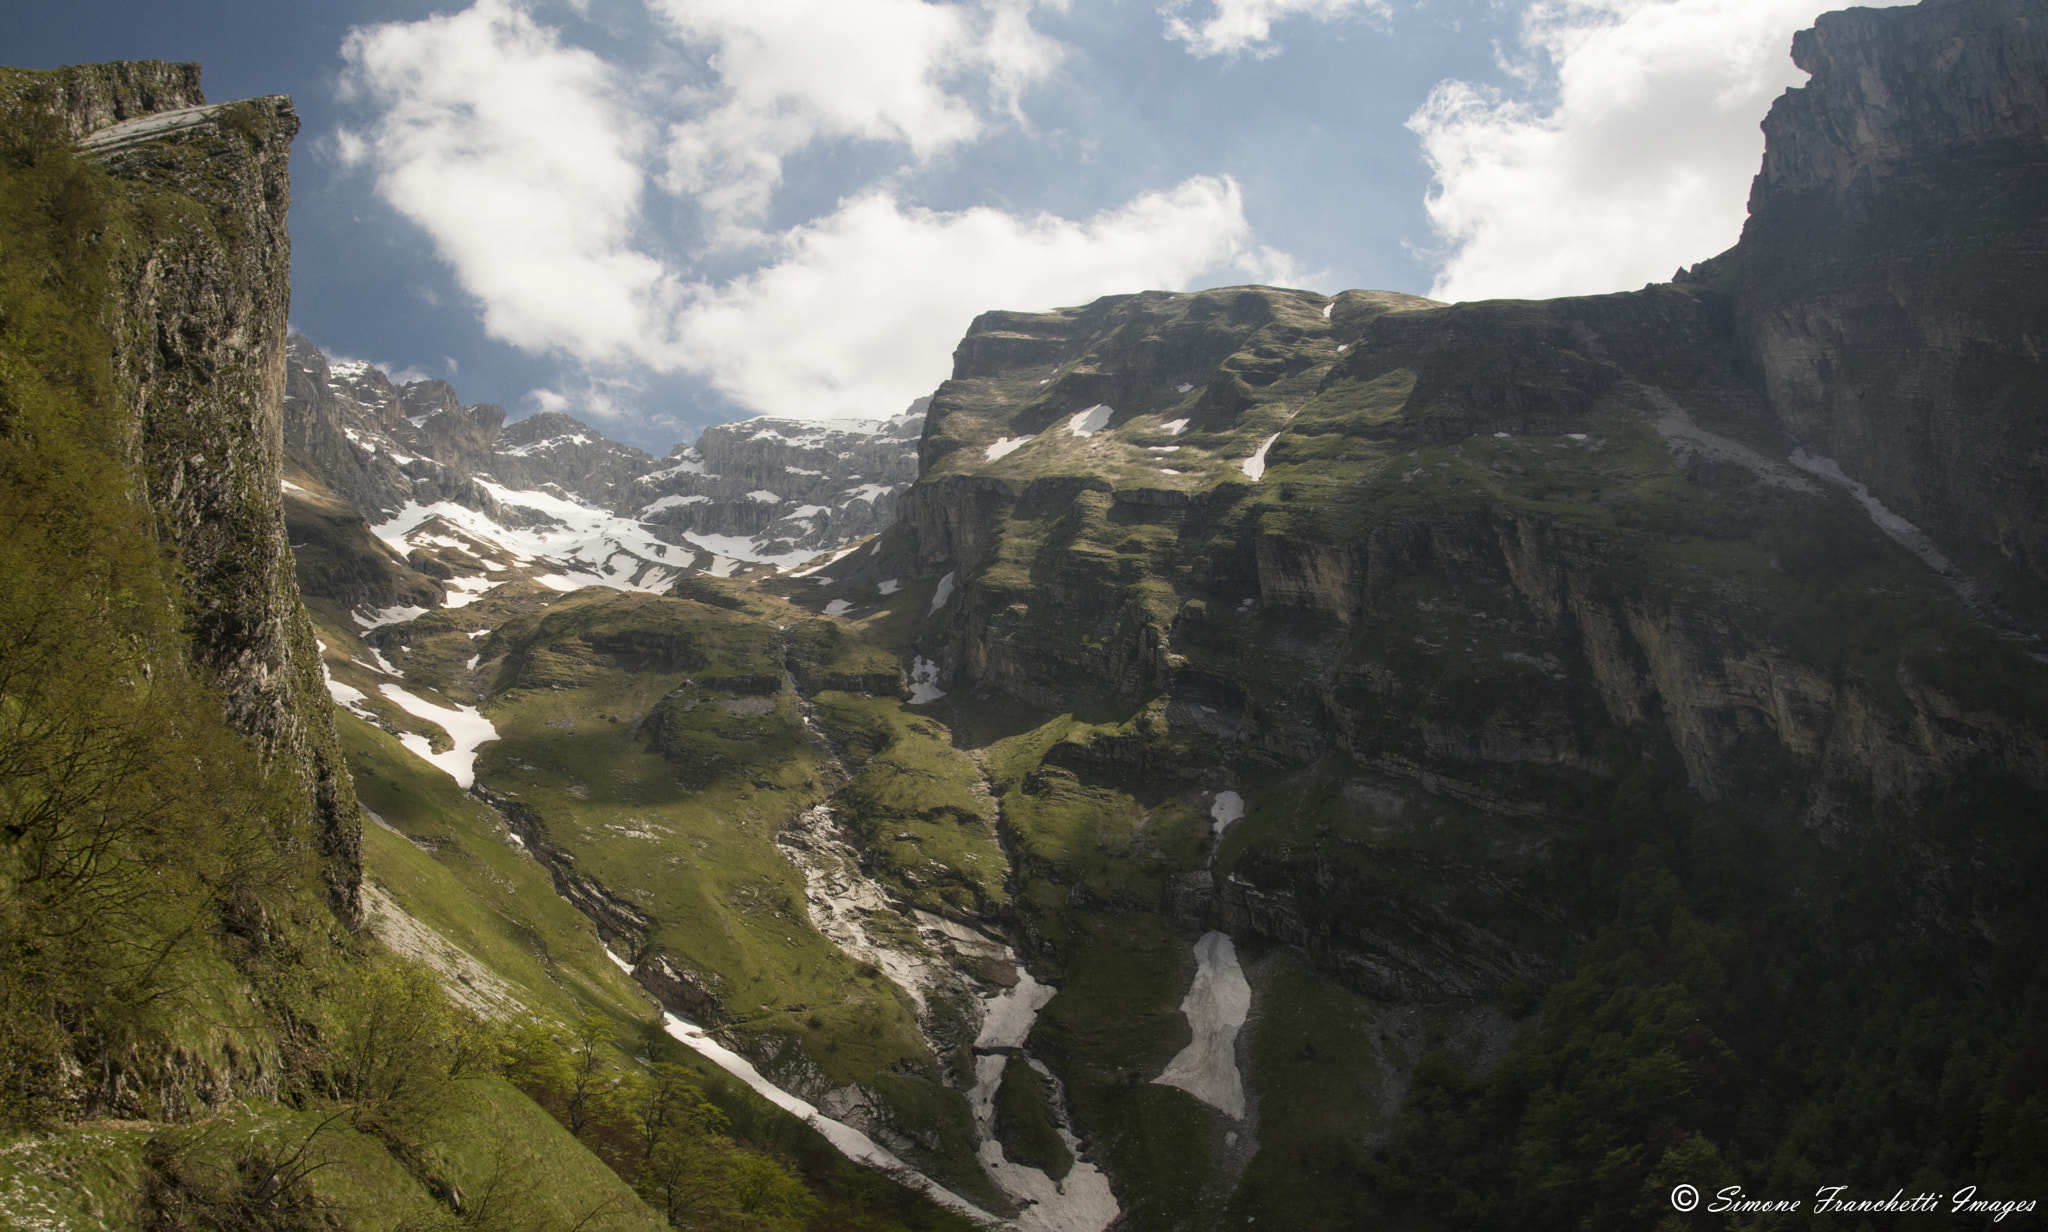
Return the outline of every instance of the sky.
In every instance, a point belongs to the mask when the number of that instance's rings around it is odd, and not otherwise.
[[[664,454],[708,425],[757,414],[814,418],[887,418],[947,379],[952,349],[980,311],[1081,305],[1105,294],[1265,283],[1332,293],[1350,287],[1398,290],[1450,301],[1632,290],[1735,242],[1770,100],[1805,79],[1789,60],[1790,39],[1825,7],[1817,0],[472,0],[333,0],[314,6],[251,0],[14,0],[0,19],[0,62],[33,68],[128,57],[202,61],[209,100],[290,93],[304,124],[293,151],[294,326],[335,356],[371,360],[398,379],[448,379],[464,401],[573,413],[613,437]]]

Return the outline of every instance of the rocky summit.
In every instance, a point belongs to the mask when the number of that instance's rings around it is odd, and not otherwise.
[[[1972,1191],[1943,1226],[2038,1227],[2047,1193],[2048,553],[2043,550],[2048,9],[2040,0],[1933,0],[1823,15],[1792,47],[1812,80],[1775,104],[1741,242],[1640,291],[1447,305],[1396,292],[1235,287],[980,315],[929,400],[865,425],[749,419],[652,458],[559,413],[521,419],[282,337],[272,228],[237,256],[259,329],[231,331],[209,298],[120,298],[74,312],[142,426],[97,464],[130,481],[176,561],[130,640],[100,638],[97,697],[190,674],[195,707],[276,784],[239,787],[252,820],[217,867],[146,826],[117,839],[182,877],[206,991],[167,990],[156,1018],[88,997],[54,925],[68,901],[30,857],[71,832],[10,828],[7,875],[54,906],[0,917],[29,974],[0,987],[16,1067],[0,1115],[47,1132],[0,1153],[18,1194],[90,1155],[161,1228],[257,1194],[351,1227],[482,1225],[480,1193],[530,1225],[1108,1230],[1719,1227],[1679,1200],[1686,1188],[1769,1200]],[[263,185],[287,113],[271,101],[226,124],[166,65],[23,85],[71,119],[50,165],[108,181],[224,144]],[[250,381],[195,385],[141,338],[251,346]],[[9,480],[53,509],[92,484]],[[144,305],[193,320],[93,334]],[[57,705],[34,690],[7,694],[9,717]],[[157,901],[114,881],[107,901]]]
[[[333,364],[309,339],[294,335],[287,348],[284,438],[291,465],[283,485],[307,594],[342,606],[354,624],[370,626],[445,605],[459,606],[509,581],[534,581],[559,591],[594,585],[659,592],[689,573],[725,577],[765,564],[788,568],[881,529],[913,475],[922,404],[891,420],[823,424],[767,419],[715,426],[662,460],[612,440],[570,416],[547,411],[508,424],[503,407],[461,404],[447,382],[420,379],[396,387],[382,371],[359,360]]]

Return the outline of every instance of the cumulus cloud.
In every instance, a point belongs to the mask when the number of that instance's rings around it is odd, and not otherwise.
[[[1020,94],[1056,69],[1064,50],[1029,23],[1035,0],[989,0],[968,4],[934,4],[919,0],[654,0],[654,6],[680,38],[709,52],[720,81],[688,99],[697,113],[669,127],[667,185],[706,207],[714,240],[733,243],[763,238],[753,227],[766,214],[788,157],[820,140],[849,138],[903,145],[921,160],[981,136],[992,113],[1018,114]]]
[[[1184,16],[1190,0],[1170,0],[1160,9],[1166,20],[1167,37],[1187,43],[1190,54],[1203,57],[1249,52],[1260,57],[1276,54],[1280,48],[1271,41],[1273,24],[1290,16],[1307,16],[1326,23],[1363,14],[1386,16],[1389,11],[1386,0],[1210,0],[1214,9],[1205,20],[1191,21]]]
[[[1226,178],[1199,177],[1080,222],[1044,215],[1024,219],[989,207],[942,214],[904,206],[884,192],[870,193],[842,203],[836,213],[784,236],[775,263],[720,287],[703,286],[680,322],[690,366],[743,404],[810,418],[874,417],[895,412],[947,375],[951,350],[975,315],[992,307],[1041,310],[1141,288],[1180,289],[1201,273],[1230,268],[1254,280],[1288,281],[1296,274],[1284,256],[1253,244],[1237,184]]]
[[[649,126],[634,109],[612,69],[591,52],[570,46],[507,0],[480,0],[459,13],[353,31],[344,45],[344,91],[377,112],[368,130],[347,134],[340,145],[344,158],[373,168],[379,195],[427,232],[465,290],[481,304],[488,332],[525,349],[561,351],[594,362],[659,359],[680,283],[662,261],[636,248]]]
[[[1775,95],[1803,78],[1789,60],[1790,37],[1819,12],[1815,0],[1547,0],[1528,9],[1519,35],[1526,61],[1508,68],[1527,82],[1550,86],[1538,102],[1459,81],[1442,81],[1408,121],[1436,178],[1426,208],[1446,251],[1430,295],[1437,298],[1544,297],[1625,289],[1668,277],[1676,267],[1716,254],[1735,242],[1745,215],[1748,184],[1760,164],[1763,142],[1758,126]]]
[[[748,210],[747,168],[713,170],[750,150],[761,158],[754,184],[773,183],[777,158],[809,141],[851,136],[899,143],[912,159],[970,139],[1058,58],[1029,28],[1029,0],[941,7],[912,1],[692,0],[669,11],[679,30],[716,41],[717,104],[668,129],[646,91],[507,0],[481,0],[460,13],[357,31],[348,40],[346,86],[373,116],[341,146],[375,176],[378,193],[426,231],[498,339],[571,359],[576,368],[528,398],[538,407],[614,419],[630,414],[648,373],[693,373],[751,410],[816,418],[891,415],[946,377],[950,350],[975,314],[991,307],[1048,308],[1136,288],[1180,289],[1211,271],[1279,281],[1300,277],[1284,256],[1254,243],[1235,181],[1199,176],[1080,221],[980,207],[941,213],[918,207],[883,185],[851,192],[828,214],[779,233],[762,233],[759,267],[722,281],[695,272],[680,243],[652,234],[644,209],[661,151],[694,123],[709,161],[677,187],[718,209]],[[888,27],[860,32],[831,15],[844,10]],[[979,102],[947,84],[971,67]],[[863,46],[883,59],[861,64]]]

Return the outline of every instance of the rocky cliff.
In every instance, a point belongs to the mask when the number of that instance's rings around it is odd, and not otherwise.
[[[760,419],[713,427],[663,460],[609,439],[571,416],[549,411],[510,423],[498,405],[461,405],[452,387],[436,379],[394,384],[381,370],[360,361],[331,362],[309,339],[293,337],[286,364],[285,447],[305,482],[286,486],[285,506],[308,594],[336,604],[362,626],[444,604],[459,606],[508,581],[536,581],[559,590],[588,584],[661,591],[689,572],[729,576],[765,564],[786,570],[883,529],[893,517],[895,497],[913,478],[922,407],[891,420],[833,424]]]
[[[639,478],[635,488],[641,516],[675,536],[689,532],[750,541],[761,556],[801,556],[832,550],[888,527],[894,520],[897,498],[916,475],[915,445],[923,427],[924,406],[916,405],[895,419],[857,423],[816,423],[794,420],[758,419],[708,427],[693,446],[678,448],[661,468]]]
[[[1824,15],[1794,41],[1793,58],[1813,79],[1779,98],[1765,121],[1766,155],[1751,192],[1749,221],[1729,261],[1742,354],[1784,428],[1811,452],[1831,459],[1899,515],[1928,531],[1985,599],[2037,632],[2048,611],[2048,422],[2040,411],[2048,396],[2048,238],[2040,205],[2048,196],[2048,7],[2031,0],[1948,0],[1901,9],[1853,9]]]
[[[250,736],[296,779],[314,823],[331,896],[349,918],[358,912],[361,836],[351,783],[338,755],[310,626],[301,605],[280,509],[285,328],[289,304],[289,148],[299,123],[288,99],[277,97],[206,106],[196,66],[141,62],[71,68],[10,79],[13,107],[43,111],[118,183],[138,207],[141,227],[116,230],[110,249],[113,296],[107,323],[115,342],[115,380],[129,406],[131,474],[185,575],[190,653],[203,678],[223,694],[230,725]]]

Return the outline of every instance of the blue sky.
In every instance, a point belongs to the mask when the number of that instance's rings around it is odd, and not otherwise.
[[[334,353],[453,382],[464,400],[567,411],[655,452],[744,414],[882,418],[946,378],[951,348],[980,309],[1048,309],[1113,292],[1275,282],[1327,292],[1369,286],[1457,299],[1582,293],[1640,286],[1734,242],[1769,100],[1803,78],[1786,56],[1791,36],[1821,9],[1813,0],[863,0],[342,0],[326,4],[18,0],[0,22],[1,60],[30,67],[119,58],[199,59],[210,100],[288,92],[306,123],[294,152],[294,325]]]

